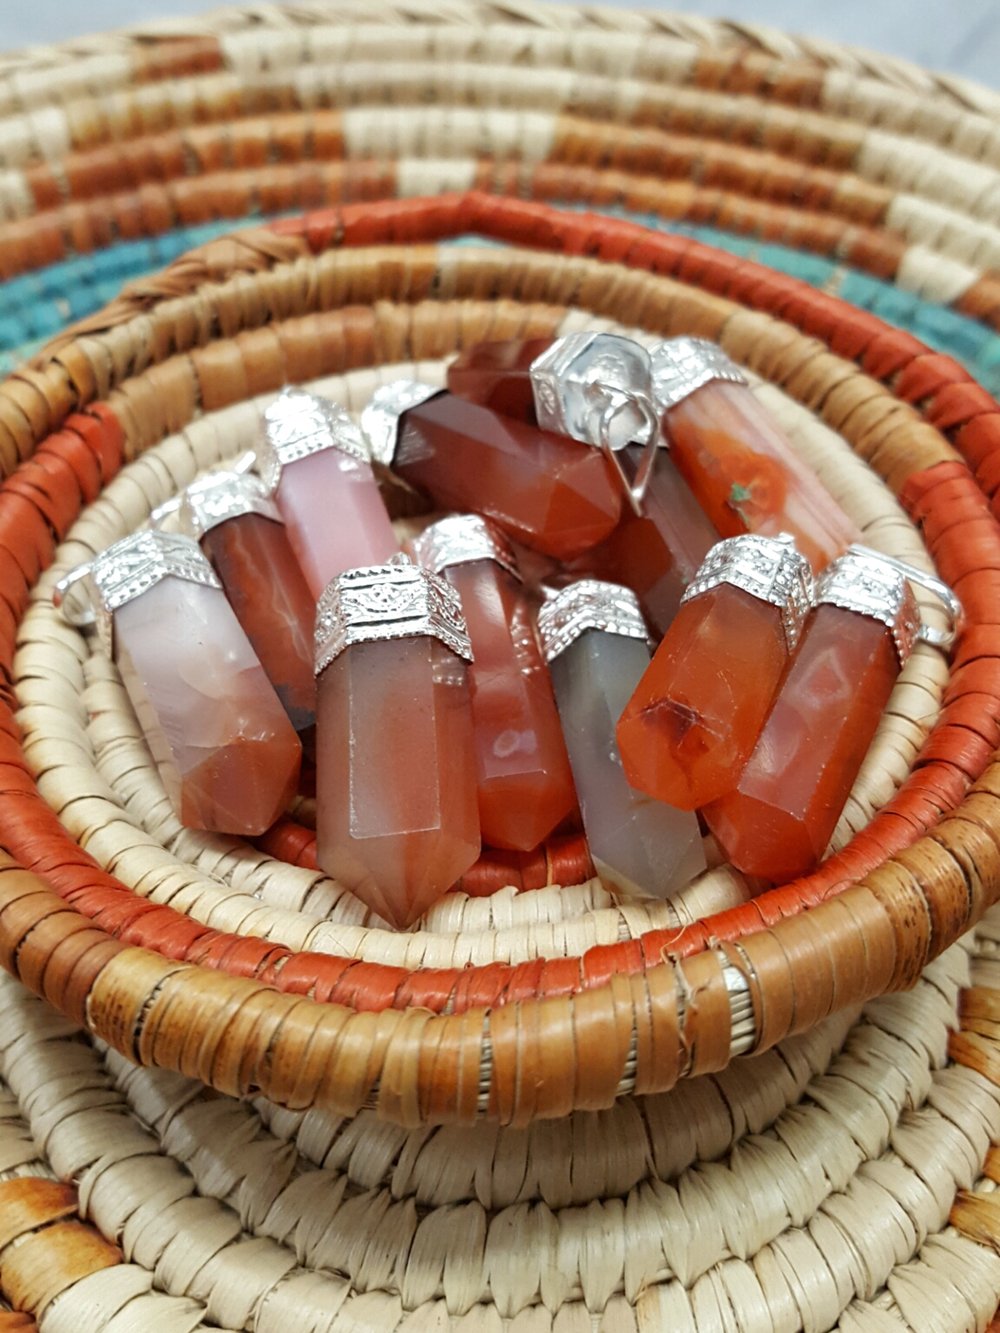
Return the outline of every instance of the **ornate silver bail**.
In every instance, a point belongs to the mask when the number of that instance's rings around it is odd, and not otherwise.
[[[197,544],[189,537],[157,530],[147,530],[133,534],[115,543],[90,561],[74,568],[56,584],[52,600],[68,622],[79,627],[96,626],[103,647],[110,656],[114,651],[113,615],[117,609],[138,597],[167,577],[175,577],[207,587],[221,588],[220,582]]]

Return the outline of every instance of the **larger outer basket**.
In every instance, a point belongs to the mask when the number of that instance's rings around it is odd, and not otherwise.
[[[926,1308],[927,1330],[983,1326],[1000,1279],[989,1253],[943,1229],[956,1188],[996,1172],[984,1149],[1000,1130],[992,925],[975,944],[977,982],[946,1054],[969,947],[955,944],[997,899],[1000,882],[996,583],[1000,535],[992,510],[1000,413],[984,387],[996,386],[999,233],[991,224],[1000,147],[994,95],[853,52],[673,17],[421,5],[371,14],[343,5],[226,13],[197,35],[122,37],[12,60],[1,85],[0,265],[12,280],[2,332],[20,366],[0,388],[0,560],[4,702],[0,951],[13,974],[118,1053],[233,1094],[259,1094],[255,1114],[271,1133],[260,1180],[223,1146],[248,1134],[250,1111],[164,1073],[143,1073],[85,1043],[12,985],[3,1072],[36,1136],[65,1122],[66,1059],[100,1095],[87,1105],[89,1145],[112,1137],[99,1106],[130,1118],[130,1149],[101,1156],[53,1131],[55,1174],[85,1178],[83,1225],[72,1189],[42,1183],[0,1194],[5,1294],[53,1324],[118,1303],[123,1319],[275,1329],[306,1308],[316,1327],[515,1327],[637,1327],[917,1327],[927,1268],[941,1275]],[[647,333],[713,336],[765,383],[762,391],[878,542],[936,565],[962,595],[969,622],[946,678],[927,655],[905,681],[841,832],[843,848],[807,881],[747,902],[725,877],[675,915],[615,907],[597,886],[476,896],[586,878],[586,850],[564,843],[537,860],[486,863],[414,936],[390,937],[311,870],[307,809],[251,849],[182,832],[164,809],[112,672],[50,611],[47,592],[60,569],[133,525],[199,468],[237,451],[255,427],[250,397],[321,377],[356,410],[385,367],[417,361],[429,376],[458,345],[604,318]],[[805,1093],[824,1106],[823,1079],[848,1033],[897,1139],[858,1128],[914,1239],[867,1272],[826,1243],[835,1296],[814,1276],[780,1289],[763,1258],[768,1231],[627,1259],[613,1197],[694,1172]],[[205,1202],[245,1194],[244,1229],[291,1246],[260,1182],[297,1146],[295,1171],[339,1157],[344,1134],[379,1138],[368,1109],[405,1126],[488,1120],[536,1128],[522,1186],[502,1182],[517,1130],[394,1131],[387,1161],[346,1166],[347,1193],[392,1180],[428,1213],[420,1226],[395,1218],[388,1270],[378,1269],[379,1223],[365,1219],[355,1258],[297,1238],[294,1282],[261,1239],[270,1269],[240,1291],[238,1256],[220,1257],[217,1280],[157,1268],[162,1296],[142,1286],[138,1215],[168,1197],[116,1172],[150,1128],[187,1165]],[[486,1268],[474,1279],[436,1256],[462,1250],[466,1186],[399,1183],[431,1151],[447,1152],[493,1219],[469,1234]],[[943,1150],[931,1208],[898,1163],[921,1155],[902,1117],[927,1100],[970,1149]],[[795,1033],[808,1034],[755,1064],[757,1110],[736,1065],[721,1078],[728,1131],[709,1115],[697,1144],[682,1129],[735,1052],[766,1051]],[[862,1001],[916,984],[915,1000],[873,1008],[864,1030],[914,1033],[942,997],[918,1060],[850,1027]],[[951,1213],[961,1232],[985,1243],[997,1233],[990,1182],[983,1180]],[[222,239],[205,239],[209,219],[321,209]],[[680,1215],[664,1203],[632,1217],[625,1236],[678,1228],[694,1206],[691,1183]],[[503,1268],[505,1209],[560,1217],[531,1223]],[[654,1166],[616,1165],[591,1112],[612,1107],[605,1130]],[[90,315],[123,279],[185,250],[185,256]],[[812,1216],[771,1161],[792,1225]],[[350,1283],[339,1305],[318,1272],[334,1265]],[[878,1069],[896,1059],[908,1072],[891,1095]],[[804,1071],[792,1093],[779,1094],[779,1063]],[[752,1256],[757,1289],[725,1266]],[[523,200],[523,196],[604,209],[590,215]],[[359,1119],[335,1130],[314,1107]],[[503,243],[505,249],[453,245],[469,235]],[[219,1160],[206,1172],[185,1135]],[[30,1178],[50,1167],[10,1155]],[[332,1183],[311,1178],[310,1208]]]

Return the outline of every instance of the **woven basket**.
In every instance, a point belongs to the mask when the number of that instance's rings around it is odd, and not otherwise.
[[[529,1333],[984,1329],[999,1299],[1000,1073],[1000,772],[993,760],[1000,714],[1000,534],[992,499],[1000,484],[1000,279],[1000,97],[874,55],[675,16],[437,2],[380,9],[346,3],[232,11],[181,29],[104,38],[9,59],[0,70],[0,338],[11,374],[0,386],[1,960],[18,980],[4,981],[0,1047],[0,1289],[14,1310],[0,1327],[52,1330],[441,1330]],[[260,406],[287,381],[313,384],[358,412],[377,384],[405,373],[440,382],[446,357],[471,342],[586,327],[620,328],[642,339],[690,332],[720,341],[873,545],[940,572],[963,598],[968,623],[951,661],[918,649],[901,679],[823,866],[806,880],[760,895],[722,866],[672,904],[617,904],[594,879],[583,842],[566,838],[533,857],[486,856],[412,933],[393,934],[315,869],[311,803],[304,799],[256,846],[184,829],[174,819],[113,667],[50,606],[59,574],[146,520],[150,509],[253,438]]]

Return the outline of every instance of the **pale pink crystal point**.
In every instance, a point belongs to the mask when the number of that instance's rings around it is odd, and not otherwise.
[[[264,832],[282,812],[295,790],[302,747],[281,704],[221,590],[168,576],[114,611],[115,659],[178,817],[188,826],[250,837]]]

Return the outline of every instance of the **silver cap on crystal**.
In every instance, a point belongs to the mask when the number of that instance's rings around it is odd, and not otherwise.
[[[443,578],[410,562],[403,556],[384,564],[353,569],[335,578],[325,589],[318,606],[315,633],[315,669],[318,676],[342,651],[354,644],[428,636],[436,637],[457,655],[471,662],[472,650],[458,594]]]
[[[698,389],[714,380],[743,385],[748,384],[745,375],[717,344],[705,339],[684,336],[667,340],[655,346],[650,353],[652,374],[653,396],[661,414],[680,403]]]
[[[496,525],[480,515],[469,514],[448,516],[428,526],[410,545],[414,559],[421,566],[438,574],[453,566],[490,559],[516,578],[520,578],[515,555],[509,541]]]
[[[257,445],[257,467],[268,492],[273,493],[279,484],[282,467],[315,453],[333,448],[365,463],[371,460],[361,432],[344,409],[338,404],[299,389],[287,388],[265,411],[262,436]]]
[[[281,516],[264,482],[252,473],[218,472],[209,475],[189,485],[181,497],[178,512],[178,521],[181,532],[197,541],[208,531],[231,518],[253,513],[281,523]]]
[[[96,556],[94,560],[73,570],[58,583],[53,600],[70,622],[79,625],[96,624],[102,645],[110,655],[113,650],[113,612],[140,596],[165,578],[171,577],[218,589],[221,585],[211,566],[196,543],[190,537],[149,529],[126,537]]]
[[[400,417],[407,411],[444,392],[442,388],[411,380],[397,380],[378,388],[361,414],[361,429],[374,460],[389,468],[392,464],[398,439]]]
[[[918,640],[946,649],[951,646],[962,619],[962,606],[949,587],[935,576],[868,548],[856,545],[832,563],[818,579],[815,602],[834,605],[880,621],[890,629],[900,666],[904,666]],[[914,583],[929,589],[943,603],[950,624],[947,630],[934,629],[923,621],[912,587]]]
[[[813,604],[813,580],[809,564],[796,548],[791,537],[785,534],[775,538],[749,534],[723,539],[710,549],[693,580],[683,594],[682,604],[725,583],[779,608],[788,651],[792,652],[797,644],[805,618]]]
[[[538,613],[538,631],[546,661],[551,661],[565,651],[585,633],[590,630],[649,641],[649,632],[637,598],[631,590],[620,585],[592,579],[584,579],[570,585],[554,594],[543,603]]]
[[[631,339],[608,333],[580,332],[561,337],[532,362],[529,372],[539,427],[584,443],[618,450],[632,443],[647,444],[656,425],[646,406],[650,396],[651,370],[649,355],[645,348]]]

